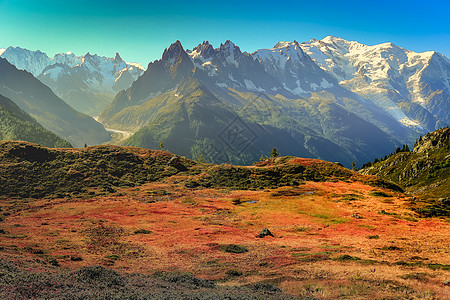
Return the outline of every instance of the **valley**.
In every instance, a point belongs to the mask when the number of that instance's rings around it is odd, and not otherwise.
[[[134,134],[134,132],[130,131],[116,129],[110,128],[104,125],[105,130],[113,133],[110,140],[104,143],[105,144],[120,145]],[[93,119],[99,122],[98,117],[98,116],[92,118],[95,118]]]

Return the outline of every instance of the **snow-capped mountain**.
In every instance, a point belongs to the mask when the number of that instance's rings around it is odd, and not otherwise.
[[[367,162],[375,155],[387,152],[396,145],[404,143],[419,134],[402,125],[385,112],[360,96],[342,87],[336,78],[320,67],[302,50],[299,43],[282,42],[269,49],[263,49],[250,54],[242,51],[230,40],[215,48],[206,41],[191,50],[185,50],[178,40],[165,50],[161,59],[150,63],[146,71],[127,90],[119,92],[113,101],[98,118],[101,122],[111,128],[122,128],[136,133],[124,144],[136,146],[156,147],[161,139],[171,148],[186,156],[193,157],[200,154],[205,157],[212,155],[207,149],[222,147],[229,159],[241,163],[247,163],[274,145],[280,145],[285,153],[306,155],[312,157],[326,157],[330,160],[343,161],[348,165],[352,159]],[[224,133],[227,129],[227,124],[240,132],[246,132],[249,136],[241,137],[239,147],[251,140],[251,148],[241,150],[224,142]],[[226,134],[233,136],[233,132]]]
[[[117,52],[115,58],[111,58],[95,55],[87,54],[83,56],[77,56],[71,52],[56,54],[53,58],[49,58],[46,54],[40,51],[32,51],[16,47],[8,47],[0,56],[5,58],[19,69],[28,71],[51,88],[60,97],[76,109],[92,115],[98,114],[102,110],[111,102],[117,92],[130,86],[132,82],[143,73],[144,68],[138,64],[125,62]]]
[[[129,64],[124,61],[117,52],[114,58],[103,57],[87,53],[85,56],[79,57],[79,62],[76,64],[71,64],[69,60],[66,62],[60,62],[61,59],[57,60],[58,54],[55,58],[56,63],[50,65],[43,69],[38,78],[45,82],[51,80],[57,83],[51,85],[59,86],[62,85],[58,81],[66,77],[72,78],[81,74],[84,76],[83,80],[90,88],[99,92],[106,92],[115,93],[124,88],[128,88],[135,79],[143,73],[143,67],[137,64]],[[66,56],[63,58],[71,58]]]
[[[341,85],[379,106],[389,113],[400,122],[406,126],[421,128],[431,131],[450,123],[450,62],[445,56],[433,51],[418,53],[399,47],[391,43],[385,43],[372,46],[368,46],[354,41],[347,41],[340,38],[329,36],[321,40],[313,39],[300,45],[307,54],[322,68],[334,76]]]
[[[103,143],[109,140],[111,136],[101,125],[89,116],[75,110],[60,98],[47,86],[37,79],[30,73],[23,70],[19,70],[5,59],[0,57],[0,94],[8,98],[33,118],[45,128],[70,142],[74,146],[81,147],[86,143],[90,145]]]
[[[208,42],[204,42],[193,49],[186,51],[196,68],[197,76],[201,76],[204,80],[208,80],[218,87],[226,90],[228,88],[273,94],[278,94],[288,97],[306,96],[310,93],[338,86],[337,81],[314,63],[309,56],[305,55],[297,42],[289,43],[278,43],[273,49],[262,49],[250,54],[242,51],[232,41],[227,41],[218,48],[214,48]]]
[[[130,90],[134,97],[124,96],[115,98],[121,100],[105,111],[104,115],[110,113],[112,108],[115,112],[129,105],[139,105],[151,98],[172,90],[176,89],[183,78],[187,76],[193,76],[207,86],[209,90],[235,103],[235,95],[229,95],[230,90],[271,95],[279,95],[291,99],[309,95],[313,92],[318,92],[326,90],[345,91],[338,83],[336,79],[316,65],[314,61],[304,53],[297,42],[293,43],[277,44],[275,48],[259,50],[252,54],[242,52],[238,46],[228,40],[215,49],[207,40],[191,50],[185,50],[179,40],[172,44],[164,52],[161,59],[150,63],[146,71],[133,85]],[[275,62],[282,62],[282,66],[278,66]],[[137,88],[140,93],[133,93]],[[280,58],[275,57],[280,54]]]
[[[9,62],[15,66],[20,70],[24,70],[29,72],[36,77],[41,73],[44,68],[51,64],[51,59],[44,53],[38,50],[34,51],[18,47],[9,47],[3,51],[0,56],[4,58]]]
[[[214,48],[209,42],[204,42],[193,49],[186,51],[195,67],[196,76],[208,82],[216,87],[226,90],[229,88],[236,89],[245,89],[251,91],[262,92],[273,88],[278,85],[249,54],[241,52],[240,48],[232,42],[228,40],[218,48]]]
[[[279,80],[282,84],[283,88],[295,95],[304,95],[308,93],[331,88],[336,85],[336,80],[322,70],[313,62],[309,56],[304,53],[297,41],[291,42],[281,41],[275,45],[272,49],[263,49],[255,51],[252,56],[259,60],[263,65],[265,70],[270,74]]]
[[[321,40],[313,40],[304,43],[281,41],[271,48],[258,50],[252,53],[243,52],[239,47],[229,40],[215,48],[207,40],[191,50],[185,50],[179,40],[167,47],[161,58],[150,63],[145,71],[138,65],[126,63],[117,53],[113,59],[89,54],[77,56],[70,53],[60,54],[50,59],[40,52],[16,50],[22,55],[13,56],[14,49],[6,49],[4,53],[18,64],[38,73],[37,77],[75,108],[95,115],[107,106],[98,117],[104,126],[136,133],[124,143],[133,146],[157,147],[161,141],[188,157],[207,156],[209,149],[223,151],[228,158],[219,160],[248,163],[276,145],[286,154],[299,155],[343,162],[349,165],[352,160],[363,163],[390,152],[393,148],[407,143],[411,144],[423,133],[449,123],[449,85],[450,64],[447,58],[435,52],[416,53],[388,43],[371,46],[332,37]],[[230,145],[224,138],[224,132],[231,127],[248,134],[244,138],[243,150]],[[229,138],[237,132],[227,132]],[[248,146],[245,141],[253,141]]]

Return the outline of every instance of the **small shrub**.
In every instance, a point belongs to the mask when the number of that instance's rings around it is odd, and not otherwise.
[[[60,266],[60,265],[56,258],[52,257],[48,257],[50,258],[47,258],[47,262],[51,265],[58,267]]]
[[[229,270],[225,273],[230,277],[238,277],[243,275],[243,272],[239,271],[240,270],[236,270],[232,269],[234,270]]]
[[[411,274],[407,274],[400,276],[399,277],[403,279],[412,279],[420,281],[428,281],[430,275],[426,273],[409,273]]]
[[[256,283],[252,285],[251,284],[250,288],[255,291],[258,291],[272,293],[281,293],[282,291],[281,289],[277,287],[270,284],[264,283]]]
[[[392,197],[392,195],[386,193],[381,191],[372,191],[368,194],[371,196],[380,197]]]
[[[113,270],[106,268],[102,266],[90,266],[82,268],[76,272],[76,276],[79,281],[90,284],[97,284],[105,285],[109,287],[114,286],[124,286],[125,282],[124,278],[117,272]]]
[[[384,210],[382,210],[378,212],[378,214],[387,215],[396,215],[396,213],[385,212],[387,211]]]
[[[309,231],[312,229],[308,227],[298,227],[294,230],[298,232],[304,232]]]
[[[198,187],[201,185],[198,182],[194,181],[189,181],[185,183],[185,187],[193,189]]]
[[[370,235],[369,234],[368,239],[378,239],[381,237],[378,235]]]
[[[118,255],[112,254],[114,255],[106,255],[105,258],[108,259],[112,260],[114,261],[119,259],[121,257]]]
[[[336,258],[336,260],[343,261],[352,261],[361,260],[361,258],[355,257],[345,254],[346,255],[342,255]]]
[[[390,250],[388,251],[396,250],[400,250],[402,249],[396,246],[384,246],[386,247],[382,247],[381,250]]]
[[[137,230],[133,233],[136,234],[149,234],[153,233],[152,231],[145,229],[141,229]]]
[[[223,245],[219,246],[219,250],[220,249],[223,251],[230,253],[243,253],[248,252],[248,249],[244,246],[242,246],[234,244],[226,244],[228,245]]]
[[[442,270],[448,270],[446,271],[450,270],[450,265],[444,264],[440,264],[434,263],[436,264],[428,264],[428,267],[433,270],[441,269]]]

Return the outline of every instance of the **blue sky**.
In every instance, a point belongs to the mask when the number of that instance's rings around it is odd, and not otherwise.
[[[407,1],[403,0],[356,1],[352,0],[346,1],[311,0],[307,1],[200,1],[196,0],[184,1],[116,1],[75,0],[70,1],[38,0],[0,0],[0,47],[17,46],[45,52],[52,57],[55,53],[71,51],[78,55],[88,52],[106,56],[114,56],[117,51],[128,61],[140,62],[144,65],[161,57],[163,50],[176,40],[180,40],[185,48],[191,49],[204,40],[209,40],[215,47],[230,39],[244,51],[251,52],[260,48],[270,48],[280,40],[306,41],[312,38],[321,39],[328,35],[338,36],[348,40],[354,40],[371,45],[389,41],[408,49],[416,51],[436,50],[450,58],[450,0]]]

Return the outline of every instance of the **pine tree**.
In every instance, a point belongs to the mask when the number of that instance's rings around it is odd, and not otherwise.
[[[164,143],[161,141],[160,140],[159,147],[162,151],[165,147]]]
[[[84,145],[85,149],[87,146],[86,142]]]
[[[266,160],[265,159],[262,153],[259,161],[261,162]]]
[[[276,147],[273,147],[273,148],[270,154],[271,158],[275,158],[279,156],[279,153]]]
[[[205,163],[206,162],[202,155],[200,154],[197,159],[197,162],[201,163]]]
[[[355,160],[353,160],[352,163],[352,170],[355,171],[357,170]]]

